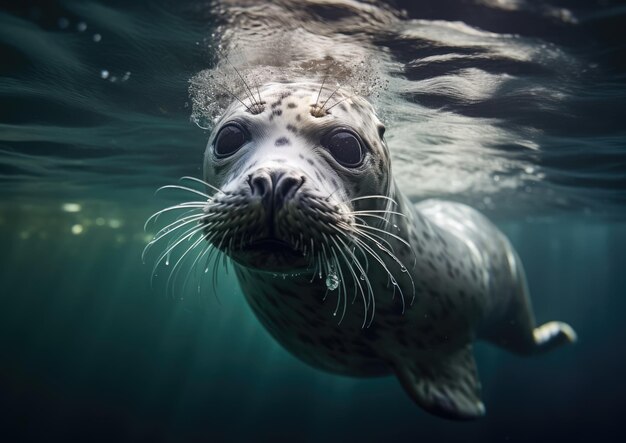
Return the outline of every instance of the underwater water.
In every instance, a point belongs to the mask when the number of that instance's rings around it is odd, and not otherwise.
[[[537,321],[562,320],[576,328],[579,342],[548,354],[525,359],[480,342],[475,349],[487,415],[478,421],[457,423],[433,417],[414,405],[394,377],[363,379],[342,377],[313,369],[281,349],[254,317],[230,273],[203,277],[200,295],[195,282],[167,291],[167,268],[151,280],[153,261],[142,262],[142,252],[155,230],[143,222],[156,211],[179,200],[177,194],[154,194],[157,187],[178,182],[181,176],[202,177],[202,158],[215,108],[201,97],[211,92],[201,73],[215,67],[219,41],[238,37],[227,18],[258,4],[244,1],[241,10],[195,2],[49,1],[0,2],[0,441],[400,441],[610,441],[620,431],[625,392],[626,253],[626,8],[618,2],[490,0],[373,4],[337,1],[273,2],[276,8],[251,11],[260,40],[277,32],[296,36],[285,44],[285,53],[295,54],[308,43],[299,32],[318,32],[317,45],[339,45],[349,38],[362,44],[364,60],[375,60],[367,81],[376,86],[372,99],[384,124],[399,187],[415,201],[438,196],[471,204],[485,213],[507,234],[524,262]]]

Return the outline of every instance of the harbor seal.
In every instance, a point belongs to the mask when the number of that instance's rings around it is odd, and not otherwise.
[[[191,78],[192,118],[199,126],[211,129],[204,157],[204,179],[191,179],[204,185],[205,191],[174,185],[201,198],[158,211],[182,210],[181,217],[159,231],[149,246],[170,237],[170,242],[156,262],[172,263],[168,286],[173,282],[186,257],[195,256],[190,271],[199,263],[213,263],[213,282],[218,276],[218,263],[231,263],[245,298],[264,327],[287,350],[305,362],[323,370],[351,376],[395,375],[411,398],[428,412],[451,419],[473,419],[485,413],[472,345],[479,338],[519,354],[528,355],[546,351],[576,340],[574,329],[562,322],[535,325],[521,261],[505,236],[481,214],[467,205],[439,200],[411,203],[396,183],[383,125],[372,104],[378,87],[403,76],[389,50],[380,49],[391,29],[406,29],[401,13],[383,4],[352,2],[334,10],[322,3],[282,1],[258,7],[257,3],[237,0],[217,0],[212,9],[219,24],[207,43],[215,57],[210,67]],[[170,253],[184,244],[184,254],[170,260]],[[381,103],[395,103],[382,93]],[[402,82],[402,91],[412,90]]]
[[[462,204],[432,199],[413,205],[395,184],[383,126],[370,103],[363,97],[350,95],[319,82],[269,83],[252,90],[247,84],[244,98],[236,97],[214,126],[204,155],[204,182],[207,187],[206,200],[195,206],[201,213],[185,218],[181,223],[202,228],[202,241],[231,258],[239,284],[251,308],[270,334],[292,354],[319,369],[352,376],[376,376],[394,374],[413,400],[430,413],[453,419],[472,419],[485,414],[472,346],[474,339],[482,339],[519,354],[536,354],[576,340],[573,328],[559,321],[535,326],[522,264],[507,238],[479,212]]]

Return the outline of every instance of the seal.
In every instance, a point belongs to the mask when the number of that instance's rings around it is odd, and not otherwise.
[[[204,159],[204,182],[208,190],[201,202],[181,207],[200,210],[196,215],[183,217],[176,227],[192,226],[178,243],[202,229],[201,241],[231,258],[240,287],[251,308],[270,334],[294,355],[319,369],[352,376],[379,376],[393,373],[413,400],[430,413],[453,419],[472,419],[485,414],[472,346],[475,339],[482,339],[521,355],[537,354],[576,340],[573,328],[559,321],[536,326],[521,261],[507,238],[479,212],[462,204],[430,199],[414,205],[400,191],[394,181],[384,127],[371,104],[363,97],[351,95],[318,82],[270,82],[256,88],[247,87],[245,99],[236,97],[217,122],[208,141]]]
[[[382,3],[354,2],[338,5],[286,0],[259,7],[254,1],[216,0],[212,9],[219,25],[207,42],[216,60],[191,79],[192,118],[200,127],[212,127],[204,157],[204,180],[191,179],[204,185],[206,192],[175,185],[200,196],[199,200],[185,202],[154,214],[182,210],[182,216],[159,231],[149,246],[170,237],[170,243],[156,261],[168,263],[174,250],[184,244],[184,254],[171,260],[168,289],[188,256],[193,260],[190,271],[199,263],[213,263],[213,282],[218,278],[218,262],[231,263],[246,300],[268,332],[292,354],[321,370],[353,376],[395,375],[411,398],[428,412],[452,419],[472,419],[485,413],[472,347],[475,340],[484,340],[525,356],[547,351],[576,340],[574,329],[562,322],[535,325],[522,264],[507,238],[480,213],[465,205],[435,199],[412,204],[397,185],[385,136],[385,128],[373,107],[378,88],[402,78],[397,61],[384,46],[392,29],[402,30],[401,38],[410,37],[402,13]],[[412,89],[400,81],[399,92]],[[383,93],[382,103],[396,103]]]

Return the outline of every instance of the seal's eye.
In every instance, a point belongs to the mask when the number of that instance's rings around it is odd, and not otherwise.
[[[322,142],[322,144],[340,164],[346,167],[354,168],[360,165],[363,159],[363,152],[360,141],[352,132],[346,131],[341,131],[333,133]]]
[[[246,143],[248,136],[238,124],[230,123],[222,128],[217,135],[214,145],[214,150],[217,157],[225,157],[233,154],[242,146]]]

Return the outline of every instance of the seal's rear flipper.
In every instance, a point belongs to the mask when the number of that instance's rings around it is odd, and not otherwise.
[[[480,382],[478,378],[475,361],[472,352],[472,348],[469,344],[463,348],[450,354],[442,356],[442,360],[411,362],[398,362],[394,369],[396,374],[404,388],[419,405],[431,413],[445,418],[461,420],[478,418],[484,415],[485,409],[480,397]]]
[[[536,352],[543,352],[551,350],[565,344],[577,342],[577,336],[573,328],[566,323],[557,321],[551,321],[533,329],[533,337]]]

